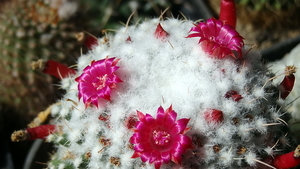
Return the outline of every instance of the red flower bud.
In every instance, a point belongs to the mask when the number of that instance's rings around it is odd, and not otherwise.
[[[131,129],[135,128],[135,126],[137,122],[138,121],[137,116],[131,116],[127,119],[126,123],[126,127],[129,129]]]
[[[165,31],[162,27],[160,23],[159,23],[156,28],[155,33],[154,33],[156,38],[159,39],[163,40],[169,36],[169,33]]]
[[[70,68],[62,64],[52,60],[48,60],[45,64],[44,69],[42,71],[47,74],[52,75],[60,79],[62,79],[74,74],[76,74],[76,70]]]
[[[234,29],[236,26],[236,9],[235,5],[234,0],[221,0],[220,10],[220,14],[219,19],[220,20],[224,22],[224,24],[226,24],[231,25]]]
[[[227,92],[226,93],[224,96],[226,98],[230,98],[235,101],[237,102],[241,99],[244,98],[239,94],[237,93],[239,92],[232,90],[231,90]]]
[[[11,137],[12,141],[17,142],[27,140],[44,139],[49,135],[53,133],[57,132],[57,126],[55,125],[41,125],[41,126],[30,128],[28,128],[24,130],[15,131],[12,135]]]
[[[204,113],[204,119],[209,123],[220,123],[224,120],[223,113],[222,111],[215,109],[207,109]]]
[[[281,98],[284,99],[287,97],[293,88],[295,80],[294,72],[295,74],[297,68],[293,66],[287,66],[285,69],[285,76],[283,80],[278,87],[279,90],[281,94]]]
[[[273,162],[273,166],[277,168],[278,169],[289,169],[298,166],[300,163],[300,145],[298,145],[298,146],[295,150],[295,151],[290,152],[286,154],[275,156]]]
[[[94,47],[98,45],[98,41],[97,38],[96,38],[92,36],[88,35],[85,39],[83,43],[84,43],[84,45],[88,47],[88,49],[92,50]]]

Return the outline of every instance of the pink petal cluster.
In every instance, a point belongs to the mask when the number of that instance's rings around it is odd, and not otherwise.
[[[159,169],[163,163],[167,163],[171,161],[175,162],[177,164],[181,164],[182,156],[186,150],[192,148],[192,142],[190,138],[183,134],[190,129],[186,127],[190,119],[183,118],[176,121],[177,116],[176,112],[172,110],[172,105],[166,111],[160,106],[157,111],[156,119],[148,114],[145,115],[137,110],[139,121],[136,122],[135,129],[132,130],[136,131],[130,139],[130,143],[135,144],[134,149],[135,151],[132,158],[140,157],[143,162],[154,163],[156,169]]]
[[[190,32],[192,31],[197,32],[191,34],[187,36],[188,38],[195,37],[200,37],[200,38],[199,42],[205,52],[206,52],[213,57],[219,59],[221,59],[229,55],[233,56],[235,58],[240,58],[242,55],[242,47],[244,46],[243,37],[239,35],[239,34],[231,25],[225,24],[221,21],[214,18],[210,19],[209,19],[205,22],[201,22],[190,30]],[[236,57],[234,52],[232,51],[236,51],[238,56]]]
[[[110,58],[100,60],[96,61],[92,61],[91,65],[87,66],[83,71],[83,73],[74,80],[78,82],[78,95],[79,99],[83,98],[83,101],[87,107],[90,103],[91,103],[98,107],[98,102],[99,98],[102,98],[110,101],[110,97],[111,91],[112,88],[116,88],[116,83],[122,82],[122,81],[114,72],[118,70],[120,68],[116,65],[120,59]]]

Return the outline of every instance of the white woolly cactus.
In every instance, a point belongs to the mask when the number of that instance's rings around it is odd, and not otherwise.
[[[241,36],[234,30],[234,26],[215,19],[210,19],[197,25],[190,21],[171,18],[165,20],[153,19],[145,21],[137,26],[127,26],[117,31],[115,35],[108,35],[94,43],[93,50],[79,58],[77,74],[68,77],[63,75],[62,86],[67,92],[58,104],[52,106],[52,115],[56,118],[53,122],[56,128],[51,130],[51,134],[47,139],[55,143],[58,151],[49,160],[48,168],[114,168],[118,169],[151,168],[244,168],[289,168],[299,164],[299,159],[288,153],[290,145],[294,146],[293,140],[289,139],[283,109],[276,103],[280,95],[278,88],[269,80],[271,76],[266,68],[260,61],[260,54],[244,46]],[[231,18],[222,17],[224,21]]]

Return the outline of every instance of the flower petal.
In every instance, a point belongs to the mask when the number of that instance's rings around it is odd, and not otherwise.
[[[186,127],[188,122],[189,122],[190,119],[182,118],[184,119],[177,120],[172,127],[171,133],[182,134]]]

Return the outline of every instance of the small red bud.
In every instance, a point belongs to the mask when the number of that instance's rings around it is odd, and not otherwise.
[[[76,70],[70,68],[62,64],[52,60],[48,60],[45,64],[44,69],[42,71],[47,74],[52,75],[60,79],[62,79],[74,74],[76,74]]]
[[[289,169],[298,166],[300,163],[300,156],[299,158],[300,152],[299,154],[300,149],[300,145],[298,145],[298,146],[295,150],[295,151],[290,152],[286,154],[275,156],[273,162],[273,166],[277,168],[278,169]]]
[[[129,129],[130,129],[134,128],[136,123],[138,120],[136,116],[131,116],[127,119],[126,123],[126,127]]]
[[[227,92],[225,92],[227,93],[223,96],[228,99],[230,98],[235,101],[237,102],[241,99],[243,98],[237,91],[231,90]]]
[[[110,116],[106,114],[102,114],[97,118],[100,120],[105,122],[109,120]]]
[[[282,82],[279,84],[278,88],[281,94],[281,98],[284,99],[288,96],[293,88],[295,80],[294,72],[295,74],[297,68],[293,66],[287,66],[285,69],[285,76]]]
[[[163,40],[169,36],[169,33],[165,31],[162,27],[160,23],[159,23],[156,28],[155,33],[154,33],[156,38],[158,39],[162,39]]]
[[[84,45],[88,47],[88,49],[92,50],[94,47],[98,45],[98,41],[97,38],[96,38],[92,36],[88,35],[85,39],[83,43],[84,43]]]
[[[127,40],[126,38],[126,43],[132,43],[132,40],[130,36],[128,36]]]
[[[220,20],[224,22],[224,23],[230,25],[234,28],[236,27],[236,9],[234,0],[221,0],[220,11],[219,21]]]
[[[215,109],[207,109],[204,113],[204,119],[209,123],[220,123],[224,120],[223,113],[222,111]]]
[[[42,125],[40,126],[35,127],[31,128],[28,128],[24,130],[15,131],[12,135],[11,137],[12,141],[19,142],[19,141],[30,140],[40,139],[44,139],[49,135],[54,133],[57,132],[58,129],[56,125]]]
[[[76,34],[76,37],[78,41],[83,43],[89,50],[91,50],[96,46],[98,45],[98,41],[97,38],[89,34],[87,36],[87,33],[81,32],[80,32]]]

